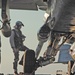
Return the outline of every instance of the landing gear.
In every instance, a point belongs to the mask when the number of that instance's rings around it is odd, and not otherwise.
[[[41,67],[47,65],[51,63],[54,63],[52,62],[56,59],[52,57],[44,58],[45,57],[40,57],[40,58],[36,60],[35,56],[35,52],[32,50],[27,50],[29,51],[25,51],[23,59],[23,68],[24,74],[28,74],[26,73],[33,75],[34,75],[36,70],[37,70],[38,67]]]
[[[32,50],[27,50],[29,51],[25,51],[23,61],[23,65],[24,73],[33,73],[33,72],[35,68],[35,52]]]
[[[54,62],[55,60],[55,58],[50,56],[46,57],[41,57],[38,59],[39,67],[45,66],[49,64]]]

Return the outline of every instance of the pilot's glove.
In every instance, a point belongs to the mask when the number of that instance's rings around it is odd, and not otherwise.
[[[26,36],[22,35],[22,41],[25,41]]]
[[[16,53],[20,51],[16,48],[13,48],[13,52]]]

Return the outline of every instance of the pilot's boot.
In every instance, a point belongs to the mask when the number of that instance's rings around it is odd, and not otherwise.
[[[17,62],[13,62],[13,63],[14,75],[18,75],[17,68]]]
[[[15,72],[14,70],[14,75],[19,75],[16,70]]]
[[[24,75],[24,73],[22,72],[20,72],[19,75]]]

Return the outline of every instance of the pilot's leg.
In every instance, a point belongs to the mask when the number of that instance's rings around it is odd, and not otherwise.
[[[17,74],[18,74],[17,69],[19,57],[19,52],[15,52],[17,53],[14,52],[14,59],[13,65],[14,73]]]
[[[24,45],[20,47],[19,50],[20,51],[25,51],[30,49]]]
[[[25,46],[21,46],[23,47],[19,50],[22,51],[31,50],[27,47]],[[19,62],[20,65],[23,65],[23,60],[24,54]]]

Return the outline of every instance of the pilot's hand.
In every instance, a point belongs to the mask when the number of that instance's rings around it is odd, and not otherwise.
[[[13,48],[13,52],[16,53],[20,51],[16,48]]]

